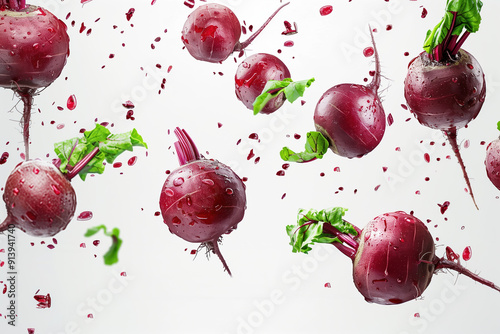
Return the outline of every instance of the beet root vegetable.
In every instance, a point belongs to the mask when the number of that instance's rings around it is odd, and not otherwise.
[[[375,70],[371,83],[365,86],[357,84],[345,83],[334,86],[325,92],[317,103],[314,113],[314,121],[316,132],[307,134],[315,141],[327,142],[329,147],[335,154],[349,158],[360,158],[374,150],[382,140],[386,126],[386,118],[382,103],[378,95],[381,79],[380,62],[378,53],[371,29],[370,29],[375,59]],[[328,150],[317,151],[314,145],[307,143],[305,153],[296,153],[285,147],[280,153],[282,160],[300,162],[307,162],[323,156]]]
[[[497,138],[488,144],[486,151],[485,166],[488,178],[496,188],[500,190],[500,138]],[[500,122],[498,122],[497,126],[500,131]]]
[[[232,275],[220,251],[218,244],[223,234],[227,234],[236,229],[239,222],[243,219],[246,207],[246,201],[245,186],[241,179],[227,166],[215,160],[206,159],[201,157],[191,139],[184,130],[176,128],[175,132],[179,140],[175,145],[181,166],[169,174],[162,188],[159,203],[161,212],[164,222],[172,233],[189,242],[199,243],[218,256],[227,272]]]
[[[7,218],[0,226],[0,231],[4,231],[13,225],[29,235],[41,237],[53,236],[66,228],[74,214],[76,206],[76,194],[70,182],[52,163],[39,160],[31,160],[19,164],[7,178],[3,196],[7,210]]]
[[[244,42],[239,41],[241,34],[241,25],[234,12],[227,7],[216,3],[210,3],[198,7],[189,15],[182,29],[182,40],[187,50],[195,59],[215,63],[224,61],[234,52],[243,51],[262,31],[282,8],[289,4],[286,3],[279,7],[268,19],[263,25]]]
[[[7,217],[0,225],[0,232],[15,227],[30,235],[40,237],[50,237],[64,230],[73,218],[77,202],[76,195],[70,181],[78,174],[83,180],[88,173],[102,173],[104,169],[104,160],[110,163],[120,154],[126,150],[131,150],[131,146],[143,146],[147,147],[135,130],[123,134],[111,135],[109,130],[98,124],[94,130],[85,132],[83,138],[76,138],[55,144],[55,150],[59,158],[56,163],[37,160],[31,160],[20,163],[11,173],[7,179],[4,189],[3,197],[7,211]]]
[[[29,131],[31,111],[34,97],[39,89],[47,87],[59,77],[66,63],[69,52],[69,37],[66,31],[68,26],[47,10],[39,6],[27,5],[24,0],[0,0],[0,25],[0,87],[11,89],[19,96],[24,105],[21,123],[23,132],[26,159],[29,160]]]
[[[489,281],[482,278],[460,265],[456,256],[452,258],[438,257],[435,253],[435,246],[432,236],[423,222],[414,216],[401,211],[386,213],[373,218],[362,230],[342,219],[347,209],[341,208],[332,209],[318,211],[312,210],[308,211],[300,210],[297,220],[297,224],[287,226],[287,232],[290,237],[294,252],[308,253],[314,243],[325,243],[334,245],[353,261],[353,280],[357,289],[364,297],[366,301],[384,305],[400,304],[420,297],[431,281],[433,275],[443,269],[453,270],[500,292],[500,287]],[[453,253],[447,246],[447,255]]]
[[[460,48],[468,36],[479,29],[481,1],[471,0],[456,0],[447,2],[446,13],[445,17],[432,32],[430,31],[424,45],[424,51],[410,62],[405,82],[404,93],[408,107],[422,125],[443,131],[449,142],[460,164],[469,193],[477,207],[468,175],[457,142],[457,130],[465,126],[471,121],[477,117],[485,100],[486,90],[485,76],[479,62],[468,52]],[[467,31],[460,36],[464,27]]]

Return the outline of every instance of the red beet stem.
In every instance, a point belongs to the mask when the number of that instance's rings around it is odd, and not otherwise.
[[[96,147],[74,166],[71,169],[67,174],[65,174],[66,179],[70,180],[76,176],[98,153],[100,148]]]
[[[434,261],[435,265],[435,270],[444,269],[449,269],[453,270],[470,278],[480,283],[500,292],[500,288],[492,282],[485,279],[472,272],[461,265],[453,261],[448,260],[443,258],[438,258],[436,257]]]
[[[224,268],[231,277],[232,277],[232,274],[225,260],[220,251],[218,244],[218,240],[216,240],[212,241],[206,242],[206,246],[207,246],[209,250],[216,254],[222,263]]]
[[[199,160],[201,157],[197,148],[193,141],[186,131],[177,127],[174,132],[179,140],[173,144],[176,150],[179,162],[181,166],[186,164],[192,161]]]
[[[443,131],[447,137],[457,158],[462,170],[464,178],[466,182],[471,197],[474,203],[475,207],[479,210],[479,209],[475,200],[470,182],[470,180],[466,171],[466,168],[462,158],[460,152],[457,141],[457,132],[456,128],[454,128],[444,131]]]
[[[471,33],[467,31],[462,35],[454,47],[451,53],[452,57],[453,56],[457,55],[461,47],[464,43],[467,38],[468,38],[470,34]]]
[[[23,130],[23,134],[25,150],[25,159],[29,161],[29,136],[30,138],[29,131],[30,127],[31,113],[33,102],[33,96],[36,90],[28,88],[28,89],[17,88],[15,91],[19,96],[23,104],[23,113],[21,121],[22,126]]]
[[[274,17],[281,9],[289,4],[289,1],[281,6],[266,20],[262,26],[245,41],[243,42],[238,42],[235,46],[233,51],[239,51],[243,50],[250,45],[253,41],[263,30],[270,22]]]
[[[371,89],[377,94],[377,92],[380,86],[381,79],[381,75],[379,55],[377,49],[375,41],[373,35],[372,29],[373,28],[369,27],[370,31],[370,34],[373,46],[374,51],[375,63],[375,72],[372,81],[367,87]]]

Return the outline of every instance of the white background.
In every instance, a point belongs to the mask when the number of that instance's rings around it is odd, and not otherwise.
[[[105,174],[72,181],[78,197],[77,213],[90,210],[94,217],[88,221],[73,220],[66,230],[57,235],[55,249],[46,248],[52,239],[38,239],[17,232],[18,294],[17,328],[9,327],[5,318],[7,295],[0,295],[0,333],[26,333],[30,327],[38,334],[85,333],[218,333],[225,334],[276,333],[471,333],[480,328],[482,333],[499,333],[498,312],[500,293],[451,272],[438,273],[420,299],[393,307],[366,303],[352,282],[350,260],[330,246],[318,247],[308,255],[292,253],[284,227],[295,222],[298,208],[348,207],[346,219],[360,227],[377,215],[394,210],[412,211],[427,224],[436,241],[438,256],[443,256],[447,245],[460,254],[470,245],[473,257],[463,265],[500,285],[498,222],[499,191],[487,179],[484,164],[486,144],[498,137],[500,74],[497,45],[499,2],[484,1],[480,31],[468,38],[464,48],[477,57],[487,77],[487,98],[479,117],[457,133],[480,211],[476,210],[468,194],[456,159],[441,132],[422,127],[404,108],[403,83],[408,62],[421,51],[425,33],[443,17],[445,1],[417,0],[291,1],[248,49],[245,56],[260,52],[276,54],[287,64],[294,79],[317,78],[304,97],[304,103],[287,104],[274,114],[253,116],[234,95],[234,73],[241,58],[231,57],[221,65],[197,61],[184,50],[179,33],[190,10],[181,0],[133,1],[92,1],[83,6],[77,1],[31,1],[45,7],[66,22],[71,40],[71,54],[61,77],[36,97],[31,129],[31,157],[53,159],[52,143],[77,136],[81,128],[91,129],[95,120],[113,123],[112,132],[120,133],[137,127],[150,149],[138,148],[119,157],[122,168],[107,167]],[[230,279],[215,256],[207,260],[202,252],[195,258],[189,252],[198,247],[171,234],[156,213],[165,172],[179,166],[173,148],[175,126],[186,129],[205,156],[227,163],[242,177],[247,177],[247,213],[236,231],[224,237],[221,249],[234,275]],[[314,129],[312,117],[317,100],[331,86],[345,82],[362,83],[374,66],[373,59],[364,57],[362,51],[368,45],[368,23],[379,32],[375,34],[384,76],[380,93],[386,113],[394,117],[394,125],[388,126],[382,143],[365,158],[348,160],[329,152],[323,159],[304,165],[291,165],[284,176],[275,175],[283,163],[277,154],[283,146],[301,150],[306,132]],[[2,90],[0,94],[0,152],[10,152],[8,162],[0,166],[0,184],[21,159],[20,106],[12,91]],[[281,2],[276,1],[216,1],[232,8],[242,23],[258,27]],[[101,224],[120,228],[123,244],[117,265],[105,266],[101,260],[111,241],[101,233],[90,239],[83,236],[87,228]],[[38,310],[33,295],[38,291],[52,295],[52,308]],[[299,34],[282,37],[283,21],[298,22]],[[125,119],[126,109],[120,105],[128,99],[135,103],[134,121]],[[78,107],[72,111],[66,109],[66,100],[74,93]],[[319,14],[320,7],[331,4],[334,11],[326,17]],[[437,204],[452,203],[443,216]],[[260,161],[246,160],[251,148]],[[125,14],[132,6],[136,12],[128,22]],[[130,168],[126,160],[137,155],[137,163]],[[259,133],[260,142],[248,138],[251,133]],[[6,266],[0,268],[0,280],[5,280]],[[0,237],[0,249],[6,248],[6,237]],[[286,40],[293,40],[294,47],[283,47]],[[424,153],[430,153],[431,163],[424,162]],[[423,7],[429,12],[426,18],[421,17]],[[102,241],[96,248],[92,243],[95,238]],[[6,253],[0,253],[0,261],[6,261]],[[166,81],[164,91],[160,87],[163,77]],[[78,32],[83,22],[86,32]]]

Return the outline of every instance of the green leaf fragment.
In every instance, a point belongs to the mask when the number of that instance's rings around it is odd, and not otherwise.
[[[85,166],[78,174],[82,180],[86,179],[87,174],[93,173],[98,174],[102,174],[105,169],[104,161],[111,163],[121,154],[125,151],[132,151],[134,146],[141,146],[147,148],[147,145],[135,129],[125,133],[119,134],[113,134],[105,127],[97,123],[93,130],[85,131],[83,137],[79,138],[74,138],[54,144],[54,150],[61,162],[59,169],[64,173],[68,173],[78,162],[82,160],[96,148],[100,149],[95,157],[88,162]]]
[[[104,262],[106,265],[110,265],[114,264],[118,262],[118,252],[123,242],[121,238],[119,238],[120,231],[118,228],[114,228],[109,233],[105,225],[102,225],[90,228],[89,228],[84,235],[85,237],[89,237],[94,235],[103,229],[104,234],[112,238],[112,243],[109,249],[103,256]]]
[[[289,102],[292,103],[304,95],[305,89],[311,85],[315,81],[314,77],[308,80],[303,80],[294,82],[291,78],[286,78],[282,81],[274,80],[269,80],[266,84],[261,95],[256,98],[253,104],[254,115],[258,114],[265,106],[270,100],[282,93]]]
[[[297,216],[297,221],[295,225],[290,225],[286,226],[287,233],[290,238],[290,244],[294,253],[301,252],[307,254],[312,248],[310,247],[316,243],[325,243],[330,244],[334,242],[341,242],[337,237],[323,232],[324,224],[329,224],[334,227],[342,233],[349,234],[355,236],[358,234],[353,225],[343,220],[343,217],[347,209],[339,207],[335,207],[335,208],[319,211],[312,209],[308,211],[300,209]]]
[[[329,143],[327,139],[319,132],[315,131],[307,132],[306,138],[305,151],[297,153],[293,151],[287,147],[284,147],[280,152],[280,157],[285,161],[302,163],[303,162],[307,162],[316,159],[321,159],[327,152],[329,147]]]

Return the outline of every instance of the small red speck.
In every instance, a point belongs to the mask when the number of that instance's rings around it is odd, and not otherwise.
[[[126,272],[122,272],[121,271],[120,276],[125,277],[127,276]]]
[[[248,160],[252,159],[255,155],[255,152],[254,154],[253,149],[251,149],[247,157],[247,161]]]
[[[389,167],[382,167],[383,172],[387,172],[388,168]]]
[[[136,107],[135,106],[133,102],[129,100],[125,101],[122,105],[124,107],[128,109],[132,109]]]
[[[158,211],[157,210],[154,214],[154,216],[159,216],[162,214]]]
[[[46,294],[48,295],[35,295],[34,298],[38,303],[37,306],[37,308],[50,308],[51,306],[51,299],[50,294]]]
[[[430,161],[430,155],[427,153],[425,153],[424,155],[424,159],[428,164]]]
[[[194,255],[198,252],[194,249],[190,251],[191,256],[192,255]]]
[[[425,181],[430,181],[430,177],[425,177]]]
[[[408,106],[404,104],[401,104],[401,106],[404,110],[408,110]]]
[[[284,170],[280,170],[275,174],[278,176],[284,176],[285,175],[285,171]]]
[[[327,5],[322,7],[321,7],[319,11],[321,16],[325,16],[331,14],[333,11],[333,6],[329,5]]]
[[[87,316],[87,318],[92,319],[93,318],[93,314],[89,313]]]
[[[186,0],[185,2],[184,0],[184,5],[185,5],[189,8],[193,8],[195,4],[195,1],[193,0]]]
[[[93,243],[94,246],[98,246],[100,244],[100,240],[94,240]]]
[[[420,316],[420,314],[418,312],[414,314],[415,319],[416,318],[419,318]]]
[[[289,163],[285,163],[282,165],[282,169],[287,170],[290,166],[290,164]]]
[[[300,139],[301,137],[301,135],[299,134],[294,134],[294,138],[296,139]]]
[[[394,121],[393,117],[391,113],[389,113],[387,117],[387,122],[390,127],[394,122]]]
[[[46,248],[53,249],[56,247],[54,245],[50,244],[46,246],[48,247]]]
[[[426,9],[427,8],[424,8],[422,9],[421,18],[425,18],[427,16],[428,12]]]
[[[86,248],[86,244],[85,243],[81,243],[80,246],[80,248]]]
[[[258,140],[258,138],[259,138],[257,133],[253,133],[249,135],[249,139]]]
[[[35,334],[35,329],[33,328],[27,328],[28,334]],[[89,1],[91,0],[86,0]]]
[[[126,16],[127,21],[130,21],[132,17],[135,12],[135,9],[134,8],[130,8],[128,12],[125,14]]]
[[[470,146],[470,140],[466,139],[468,140],[465,140],[464,144],[464,148],[469,148]]]
[[[7,286],[8,285],[4,284],[3,293],[4,295],[7,291]]]
[[[409,56],[409,52],[404,52],[404,56]]]
[[[3,262],[5,261],[1,261],[0,263],[0,267],[3,267],[5,263]]]
[[[284,44],[285,47],[290,47],[294,46],[294,42],[289,40],[290,41],[285,41]]]
[[[220,128],[224,125],[222,123],[218,122],[217,124],[218,128]]]
[[[132,156],[134,157],[129,158],[127,162],[128,166],[132,166],[135,165],[135,164],[137,160],[137,156]]]
[[[281,197],[282,201],[286,196],[286,193],[283,193],[283,195]]]
[[[340,172],[340,170],[341,172],[340,167],[335,167],[334,170],[334,172]]]
[[[116,162],[114,163],[113,164],[113,168],[118,168],[122,167],[122,163],[120,162]]]
[[[67,108],[70,110],[74,110],[76,108],[77,104],[76,96],[74,95],[72,95],[68,97],[67,102]]]
[[[324,287],[327,288],[331,288],[331,283],[328,282],[324,284]]]
[[[386,28],[387,31],[393,30],[391,29],[393,28],[392,25],[387,25]]]
[[[376,191],[378,191],[381,185],[377,185],[374,189]]]

